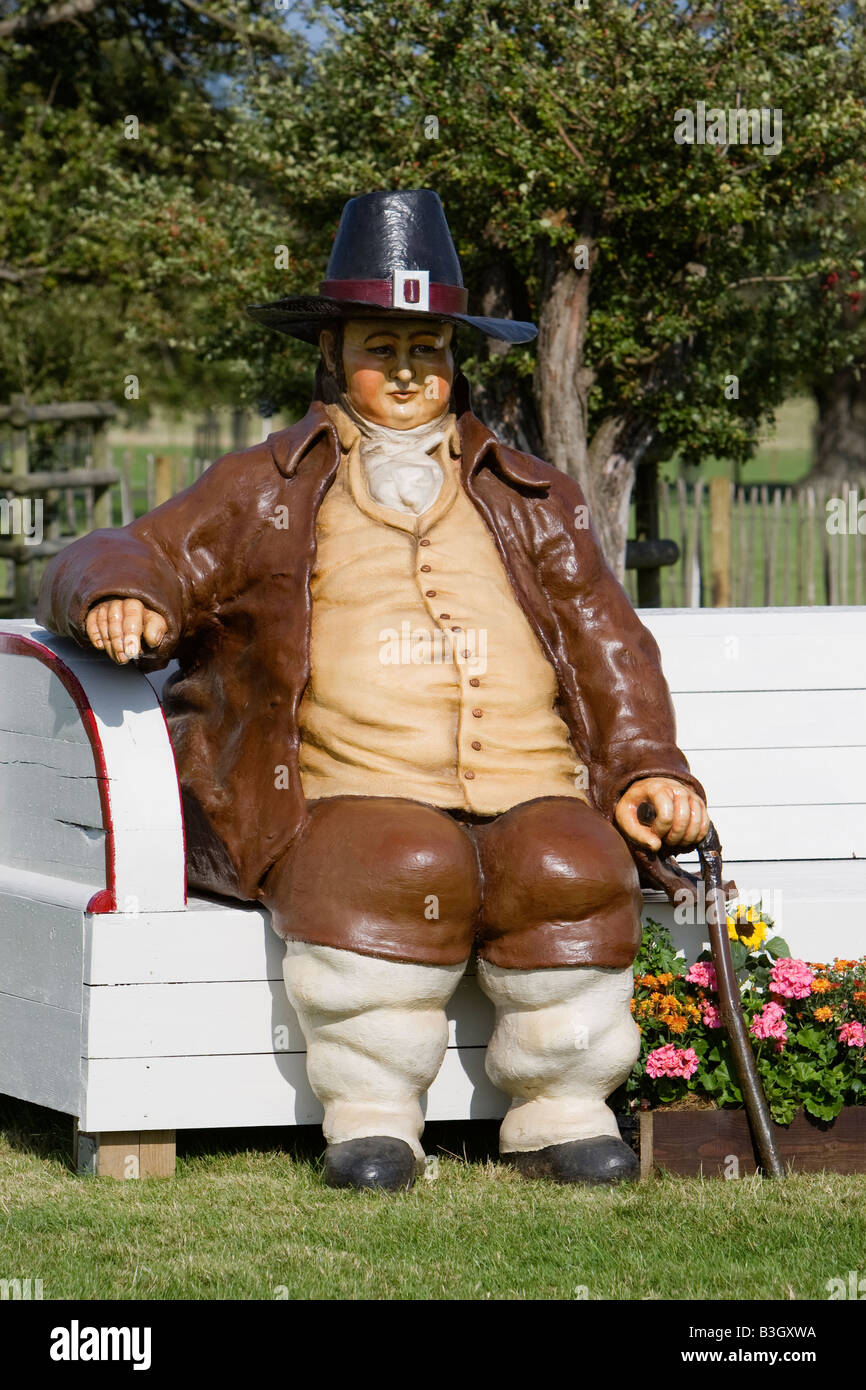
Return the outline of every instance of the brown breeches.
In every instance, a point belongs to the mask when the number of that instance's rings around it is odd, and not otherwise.
[[[604,817],[577,798],[548,797],[517,805],[501,815],[475,823],[421,803],[397,798],[335,797],[309,802],[306,825],[263,880],[260,898],[271,911],[274,928],[281,936],[394,960],[433,965],[456,964],[467,959],[474,945],[483,959],[503,968],[528,969],[585,965],[625,968],[634,960],[640,939],[641,896],[635,868],[624,839]]]

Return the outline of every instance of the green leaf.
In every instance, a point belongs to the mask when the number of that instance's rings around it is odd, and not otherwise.
[[[743,969],[748,958],[748,953],[746,947],[739,941],[730,942],[732,960],[735,971],[739,971]]]
[[[821,1120],[828,1121],[835,1119],[843,1109],[843,1098],[839,1097],[837,1101],[827,1102],[822,1103],[808,1096],[804,1100],[804,1109],[813,1116]]]
[[[817,1027],[808,1025],[798,1030],[796,1034],[796,1041],[798,1045],[806,1048],[810,1051],[818,1053],[825,1051],[828,1039],[826,1034],[822,1034]],[[830,1039],[834,1049],[836,1040]]]
[[[769,939],[764,943],[763,948],[773,959],[790,958],[791,955],[790,948],[783,938],[776,936]]]

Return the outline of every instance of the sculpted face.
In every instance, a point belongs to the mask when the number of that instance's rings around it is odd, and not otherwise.
[[[436,419],[448,405],[454,375],[454,361],[450,346],[454,325],[434,320],[392,316],[379,319],[367,318],[347,321],[344,326],[343,361],[348,397],[357,411],[374,423],[396,429],[410,429]],[[326,329],[320,336],[320,346],[329,368],[333,366],[334,338]]]

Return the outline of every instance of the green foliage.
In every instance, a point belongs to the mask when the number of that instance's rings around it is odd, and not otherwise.
[[[863,261],[850,248],[850,210],[862,184],[865,5],[816,0],[796,8],[758,0],[735,0],[701,20],[675,0],[594,0],[590,7],[462,0],[431,7],[423,0],[353,0],[342,6],[332,41],[316,57],[305,90],[263,76],[252,94],[263,121],[247,137],[255,145],[262,127],[277,134],[285,185],[313,237],[322,228],[324,246],[343,199],[364,188],[429,185],[441,192],[475,296],[505,281],[513,313],[541,314],[552,275],[588,234],[600,248],[592,276],[584,365],[591,370],[589,436],[610,416],[634,409],[689,459],[712,454],[744,460],[752,451],[758,427],[808,367],[842,358],[852,350],[838,302],[821,298],[819,287],[827,273],[844,266],[852,291],[863,290]],[[702,99],[712,105],[781,108],[785,141],[778,156],[753,145],[678,145],[673,140],[674,114]],[[725,400],[725,377],[740,376],[740,400]],[[430,117],[438,120],[438,139],[427,134]],[[534,347],[516,355],[531,364]]]
[[[262,391],[255,365],[245,363],[244,343],[260,339],[242,311],[262,286],[264,258],[284,236],[272,202],[250,198],[250,187],[235,179],[226,155],[226,137],[235,117],[226,97],[240,92],[247,73],[259,61],[301,62],[301,43],[274,23],[271,5],[215,3],[202,16],[175,0],[125,1],[66,22],[14,33],[0,42],[0,168],[0,401],[21,390],[32,400],[102,396],[122,402],[126,376],[138,377],[141,405],[254,400]],[[16,14],[37,9],[25,4]]]
[[[772,920],[757,908],[739,909],[728,921],[732,957],[738,976],[742,1006],[749,1029],[772,1000],[784,1006],[785,1039],[753,1039],[757,1067],[773,1118],[787,1125],[800,1107],[817,1120],[831,1121],[847,1105],[863,1104],[866,1097],[866,1049],[840,1040],[840,1030],[845,1024],[866,1025],[866,960],[811,964],[806,978],[809,991],[803,999],[780,996],[774,990],[773,965],[791,958],[788,946],[780,937],[766,937]],[[651,921],[644,928],[640,952],[635,963],[635,991],[633,1011],[641,1032],[641,1054],[620,1096],[634,1107],[680,1102],[688,1092],[720,1105],[742,1105],[733,1055],[718,1013],[716,988],[688,979],[683,958],[675,954],[668,930]],[[646,1060],[658,1049],[668,1045],[693,1050],[698,1064],[690,1078],[649,1076]],[[697,960],[707,965],[711,958],[707,950]]]
[[[812,0],[786,7],[769,0],[735,0],[700,14],[676,0],[594,0],[587,10],[529,0],[348,0],[335,11],[317,0],[308,9],[327,37],[315,52],[262,0],[189,7],[178,0],[124,0],[73,20],[0,36],[0,164],[0,398],[22,389],[33,399],[120,394],[127,373],[139,375],[143,402],[271,401],[274,406],[303,407],[309,386],[312,352],[246,321],[243,304],[315,288],[324,269],[336,220],[346,197],[377,187],[436,187],[444,200],[475,304],[492,295],[498,311],[541,318],[555,277],[585,238],[596,247],[583,355],[564,364],[586,382],[588,441],[613,417],[634,421],[688,461],[711,455],[744,461],[777,403],[805,380],[856,358],[864,346],[851,297],[865,292],[863,217],[862,152],[866,123],[866,0]],[[781,109],[784,139],[776,156],[759,145],[676,144],[674,114],[697,104]],[[472,338],[468,368],[478,379],[504,372],[531,381],[537,347],[492,356]],[[739,399],[724,397],[729,375],[740,377]],[[126,139],[130,114],[139,118],[139,139]],[[279,245],[289,247],[287,268],[274,257]]]

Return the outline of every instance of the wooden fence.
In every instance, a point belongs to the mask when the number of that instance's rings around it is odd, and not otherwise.
[[[662,538],[675,540],[680,550],[679,562],[661,570],[661,607],[746,607],[866,604],[866,490],[861,482],[840,480],[794,485],[737,486],[727,479],[718,478],[707,481],[658,483],[659,532]],[[629,570],[625,585],[633,601],[638,600],[635,573]]]
[[[49,559],[77,537],[96,528],[125,525],[197,480],[212,458],[173,458],[167,455],[147,455],[143,469],[134,470],[131,451],[114,458],[108,444],[107,428],[117,411],[111,402],[74,402],[29,406],[23,396],[14,396],[8,406],[0,406],[0,617],[24,617],[33,614],[43,571]],[[209,439],[214,432],[209,421]]]
[[[866,500],[861,501],[862,483],[842,481],[795,485],[737,486],[725,478],[658,483],[657,533],[679,546],[679,561],[660,570],[660,606],[664,608],[800,606],[866,603]],[[44,564],[73,538],[98,526],[124,525],[197,480],[220,448],[213,421],[207,419],[196,433],[196,456],[149,455],[134,468],[132,452],[109,451],[106,431],[115,407],[98,402],[29,407],[19,397],[0,411],[0,475],[0,616],[27,616],[33,613]],[[38,499],[44,503],[44,534],[38,546],[9,528],[10,506]],[[33,448],[28,462],[28,429],[49,421],[61,429],[46,457]],[[626,588],[633,602],[638,603],[636,572],[626,573]],[[246,420],[233,420],[233,447],[244,447],[240,427]]]

